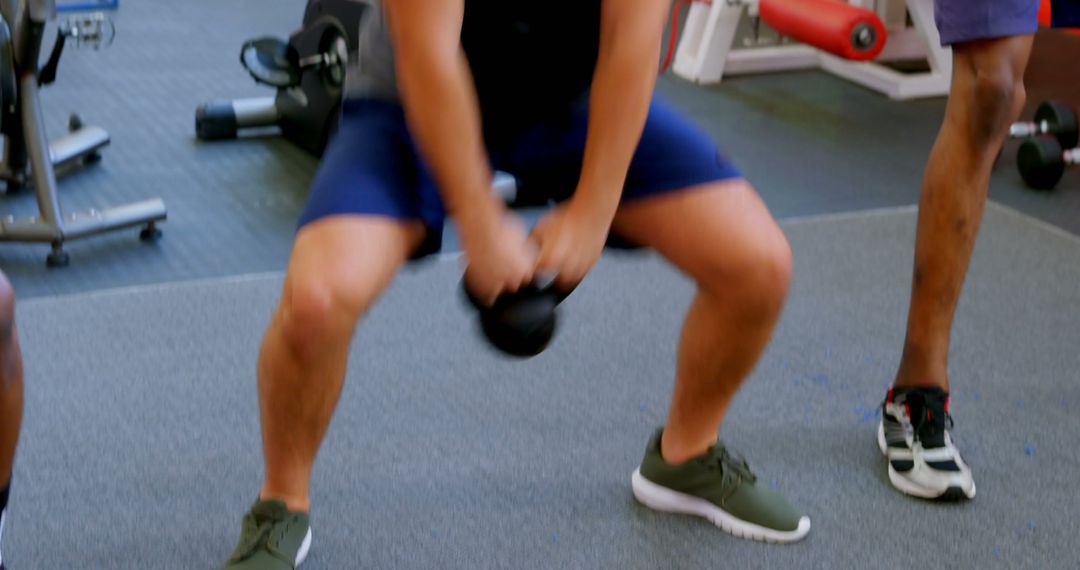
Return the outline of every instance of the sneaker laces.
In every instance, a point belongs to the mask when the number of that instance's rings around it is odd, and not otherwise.
[[[920,398],[908,398],[909,408],[909,414],[916,417],[910,417],[913,424],[915,437],[923,443],[924,447],[933,448],[945,446],[945,433],[953,428],[953,420],[951,415],[947,410],[947,395],[932,392],[919,394]]]
[[[756,475],[752,472],[748,463],[742,458],[732,453],[721,443],[716,443],[702,459],[706,466],[711,471],[719,470],[721,475],[721,487],[726,490],[726,494],[730,496],[742,481],[752,483],[756,482]]]
[[[292,566],[294,562],[290,557],[279,549],[278,545],[283,538],[287,529],[287,525],[278,532],[276,538],[274,531],[276,525],[285,521],[286,513],[274,505],[258,504],[244,516],[242,523],[242,531],[240,541],[229,560],[229,563],[236,563],[247,559],[262,550]]]

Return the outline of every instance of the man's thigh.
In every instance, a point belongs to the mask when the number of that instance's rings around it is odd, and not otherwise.
[[[393,102],[377,100],[346,100],[338,131],[325,151],[310,189],[306,205],[299,221],[299,232],[325,219],[344,216],[382,218],[403,224],[418,222],[425,228],[425,239],[411,254],[414,258],[437,252],[440,248],[446,213],[435,183],[408,130],[401,105]]]
[[[720,274],[737,280],[739,272],[764,260],[790,255],[785,236],[761,198],[745,179],[732,179],[704,184],[627,203],[621,207],[614,220],[613,231],[632,243],[653,249],[698,281],[715,280]]]

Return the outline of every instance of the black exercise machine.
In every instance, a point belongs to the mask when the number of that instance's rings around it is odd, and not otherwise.
[[[197,107],[195,125],[197,137],[202,140],[234,139],[245,129],[278,126],[287,139],[315,156],[320,156],[336,128],[349,58],[357,51],[360,22],[369,5],[364,0],[310,0],[306,7],[302,27],[292,34],[287,42],[274,37],[263,37],[250,40],[243,44],[240,55],[240,62],[257,82],[277,88],[276,96],[246,99],[213,101]]]
[[[337,128],[348,62],[357,55],[360,25],[369,7],[369,0],[308,0],[301,28],[294,32],[287,42],[273,37],[254,38],[244,42],[240,52],[240,62],[257,83],[276,87],[276,95],[249,99],[217,100],[200,105],[195,111],[195,127],[197,138],[206,141],[234,139],[247,130],[278,126],[284,138],[319,158]],[[504,173],[496,173],[494,190],[509,201],[516,197],[516,182]]]
[[[46,23],[56,17],[56,0],[0,0],[0,132],[5,140],[4,156],[0,162],[0,178],[6,182],[6,193],[13,194],[30,184],[36,193],[39,216],[19,219],[9,216],[0,219],[0,241],[40,242],[52,244],[52,250],[47,259],[48,266],[68,265],[69,257],[62,247],[65,241],[130,227],[143,226],[140,236],[143,240],[154,240],[161,234],[155,224],[166,219],[166,208],[159,198],[120,206],[65,214],[61,206],[56,177],[58,171],[96,162],[100,157],[98,151],[110,142],[109,133],[98,127],[84,125],[74,114],[69,121],[69,133],[52,141],[47,138],[39,92],[39,87],[54,82],[60,57],[68,39],[80,45],[100,45],[111,41],[112,25],[100,14],[75,16],[59,29],[57,40],[44,67],[38,65]]]

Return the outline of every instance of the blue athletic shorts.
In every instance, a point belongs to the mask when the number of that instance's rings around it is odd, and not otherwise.
[[[947,46],[970,41],[1034,34],[1038,28],[1039,0],[934,0],[935,18],[942,44]]]
[[[398,103],[372,99],[352,99],[344,101],[340,127],[325,151],[299,223],[300,227],[326,216],[346,214],[380,215],[402,220],[421,220],[427,228],[426,241],[414,255],[414,259],[439,251],[446,214],[440,194],[406,126],[403,110]],[[717,146],[703,131],[665,105],[653,101],[639,144],[630,164],[622,197],[624,202],[705,183],[741,177],[739,172],[719,151]],[[585,143],[588,114],[584,104],[569,110],[566,115],[513,135],[489,137],[488,154],[493,168],[515,176],[519,196],[526,194],[530,202],[559,201],[569,198],[578,183]]]

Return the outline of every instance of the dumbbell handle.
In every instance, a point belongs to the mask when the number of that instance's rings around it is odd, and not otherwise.
[[[1011,125],[1009,133],[1011,138],[1025,138],[1042,134],[1052,134],[1050,126],[1047,121],[1042,121],[1038,123],[1034,122],[1018,122]]]
[[[1063,156],[1063,163],[1071,165],[1080,165],[1080,147],[1073,149],[1064,151]]]

